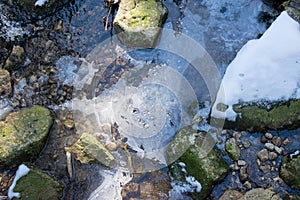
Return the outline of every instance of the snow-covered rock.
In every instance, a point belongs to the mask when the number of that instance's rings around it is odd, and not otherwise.
[[[236,120],[237,116],[243,118],[234,109],[234,105],[240,105],[244,103],[249,104],[265,102],[278,102],[287,101],[293,99],[300,99],[300,30],[299,23],[294,20],[284,11],[273,23],[260,39],[250,41],[240,50],[235,58],[228,67],[223,79],[214,104],[212,108],[211,116],[214,118],[225,118],[232,121]]]

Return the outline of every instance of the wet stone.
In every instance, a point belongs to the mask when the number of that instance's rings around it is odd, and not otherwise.
[[[276,153],[280,155],[282,154],[283,150],[282,148],[275,146],[275,148],[274,148]]]
[[[278,156],[277,153],[273,152],[270,152],[269,155],[269,160],[274,161],[272,160],[276,160]]]
[[[274,136],[270,133],[266,133],[265,136],[267,139],[271,140],[273,137]]]
[[[272,140],[272,142],[275,146],[280,147],[282,143],[282,141],[280,137],[276,136],[274,136]]]
[[[275,147],[274,144],[270,143],[266,143],[265,146],[265,148],[271,151],[273,151]]]
[[[260,161],[264,162],[268,160],[269,156],[268,154],[268,150],[266,149],[264,149],[258,152],[258,157],[260,160]]]
[[[235,200],[240,198],[244,195],[240,192],[235,190],[226,190],[224,194],[218,199],[221,200]]]

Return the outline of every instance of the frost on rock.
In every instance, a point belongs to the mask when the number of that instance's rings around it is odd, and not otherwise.
[[[292,99],[300,99],[300,34],[299,23],[292,19],[286,12],[282,12],[260,39],[250,41],[240,50],[235,58],[228,67],[223,79],[215,102],[212,109],[212,116],[218,118],[225,118],[234,121],[237,114],[233,109],[233,105],[241,103],[248,103],[271,102],[286,101]],[[221,105],[225,105],[225,111],[218,109]]]
[[[14,189],[18,180],[24,176],[26,176],[29,172],[30,170],[26,165],[22,164],[19,166],[14,179],[12,184],[9,188],[8,195],[9,199],[15,198],[13,197],[20,198],[21,196],[21,194],[19,193],[13,192]]]
[[[107,199],[122,199],[121,194],[122,187],[132,180],[133,176],[131,176],[129,171],[127,169],[123,168],[119,168],[115,171],[110,171],[106,170],[103,172],[101,172],[101,174],[104,178],[104,180],[102,184],[90,195],[88,199],[90,200]]]
[[[0,38],[4,38],[7,42],[10,41],[14,41],[17,37],[21,37],[26,34],[28,34],[29,33],[22,28],[20,23],[15,21],[9,20],[7,17],[7,12],[9,12],[4,9],[3,5],[0,4],[0,28],[1,26],[0,33]]]

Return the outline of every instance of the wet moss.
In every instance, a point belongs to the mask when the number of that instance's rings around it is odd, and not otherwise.
[[[45,144],[48,134],[53,122],[53,118],[51,112],[47,109],[40,106],[33,106],[33,107],[22,110],[18,112],[12,113],[7,116],[6,121],[0,121],[0,166],[4,165],[4,166],[13,164],[15,165],[19,164],[24,161],[27,161],[31,159],[35,156],[39,154]]]
[[[282,161],[282,164],[280,168],[280,175],[283,180],[290,186],[294,189],[300,190],[300,156],[296,156],[298,157],[296,158],[291,159],[289,155],[285,155]]]
[[[238,114],[235,122],[226,120],[223,128],[239,130],[246,130],[252,132],[264,132],[268,130],[280,130],[287,129],[292,130],[300,127],[300,100],[291,100],[291,101],[280,103],[270,109],[268,109],[262,106],[256,105],[240,105],[238,104],[233,106],[233,110]],[[212,123],[217,121],[221,119],[211,118],[211,123]]]
[[[21,196],[20,200],[34,200],[32,199],[41,200],[58,200],[62,198],[62,193],[63,185],[56,180],[48,174],[36,169],[30,169],[30,171],[26,176],[21,178],[17,183],[16,188],[15,186],[14,192],[20,192]]]
[[[223,179],[227,174],[229,170],[228,166],[221,156],[218,150],[214,147],[215,143],[213,139],[206,133],[202,132],[198,133],[188,126],[181,129],[176,135],[174,139],[171,143],[167,148],[166,153],[166,158],[169,163],[175,161],[182,162],[186,164],[186,169],[189,175],[195,177],[195,179],[201,183],[202,189],[200,193],[195,192],[190,194],[194,199],[204,199],[212,191],[213,185],[217,183]],[[171,165],[170,169],[175,180],[183,181],[183,174],[178,172],[177,166]]]

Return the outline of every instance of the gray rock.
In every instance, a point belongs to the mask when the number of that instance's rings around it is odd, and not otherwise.
[[[265,132],[265,137],[270,140],[271,138],[272,140],[273,136],[272,134],[267,132],[266,134]]]
[[[221,200],[236,200],[242,197],[244,195],[240,192],[235,190],[226,190],[224,194],[218,199]]]
[[[258,157],[260,160],[260,161],[264,162],[268,160],[269,156],[268,154],[268,150],[266,149],[264,149],[258,152]]]
[[[117,14],[114,20],[113,25],[115,30],[118,34],[118,38],[125,44],[129,46],[149,48],[154,47],[159,36],[161,29],[162,25],[166,18],[168,12],[166,7],[159,1],[153,0],[122,0],[119,6]]]
[[[274,192],[272,190],[260,188],[255,188],[257,189],[253,189],[245,193],[245,195],[241,198],[239,200],[259,199],[264,200],[280,200],[281,198]]]
[[[242,160],[238,160],[237,164],[240,166],[245,166],[246,165],[246,161]]]
[[[265,143],[265,148],[271,151],[273,151],[275,147],[274,144],[270,143]]]
[[[7,116],[5,121],[0,121],[0,166],[13,165],[11,164],[17,165],[32,158],[34,156],[38,155],[42,149],[46,141],[48,134],[53,122],[53,118],[51,112],[47,109],[40,106],[33,106],[33,107],[24,109],[19,112],[11,113]]]
[[[282,154],[283,150],[282,148],[275,146],[274,148],[276,153],[278,153],[280,156]]]

